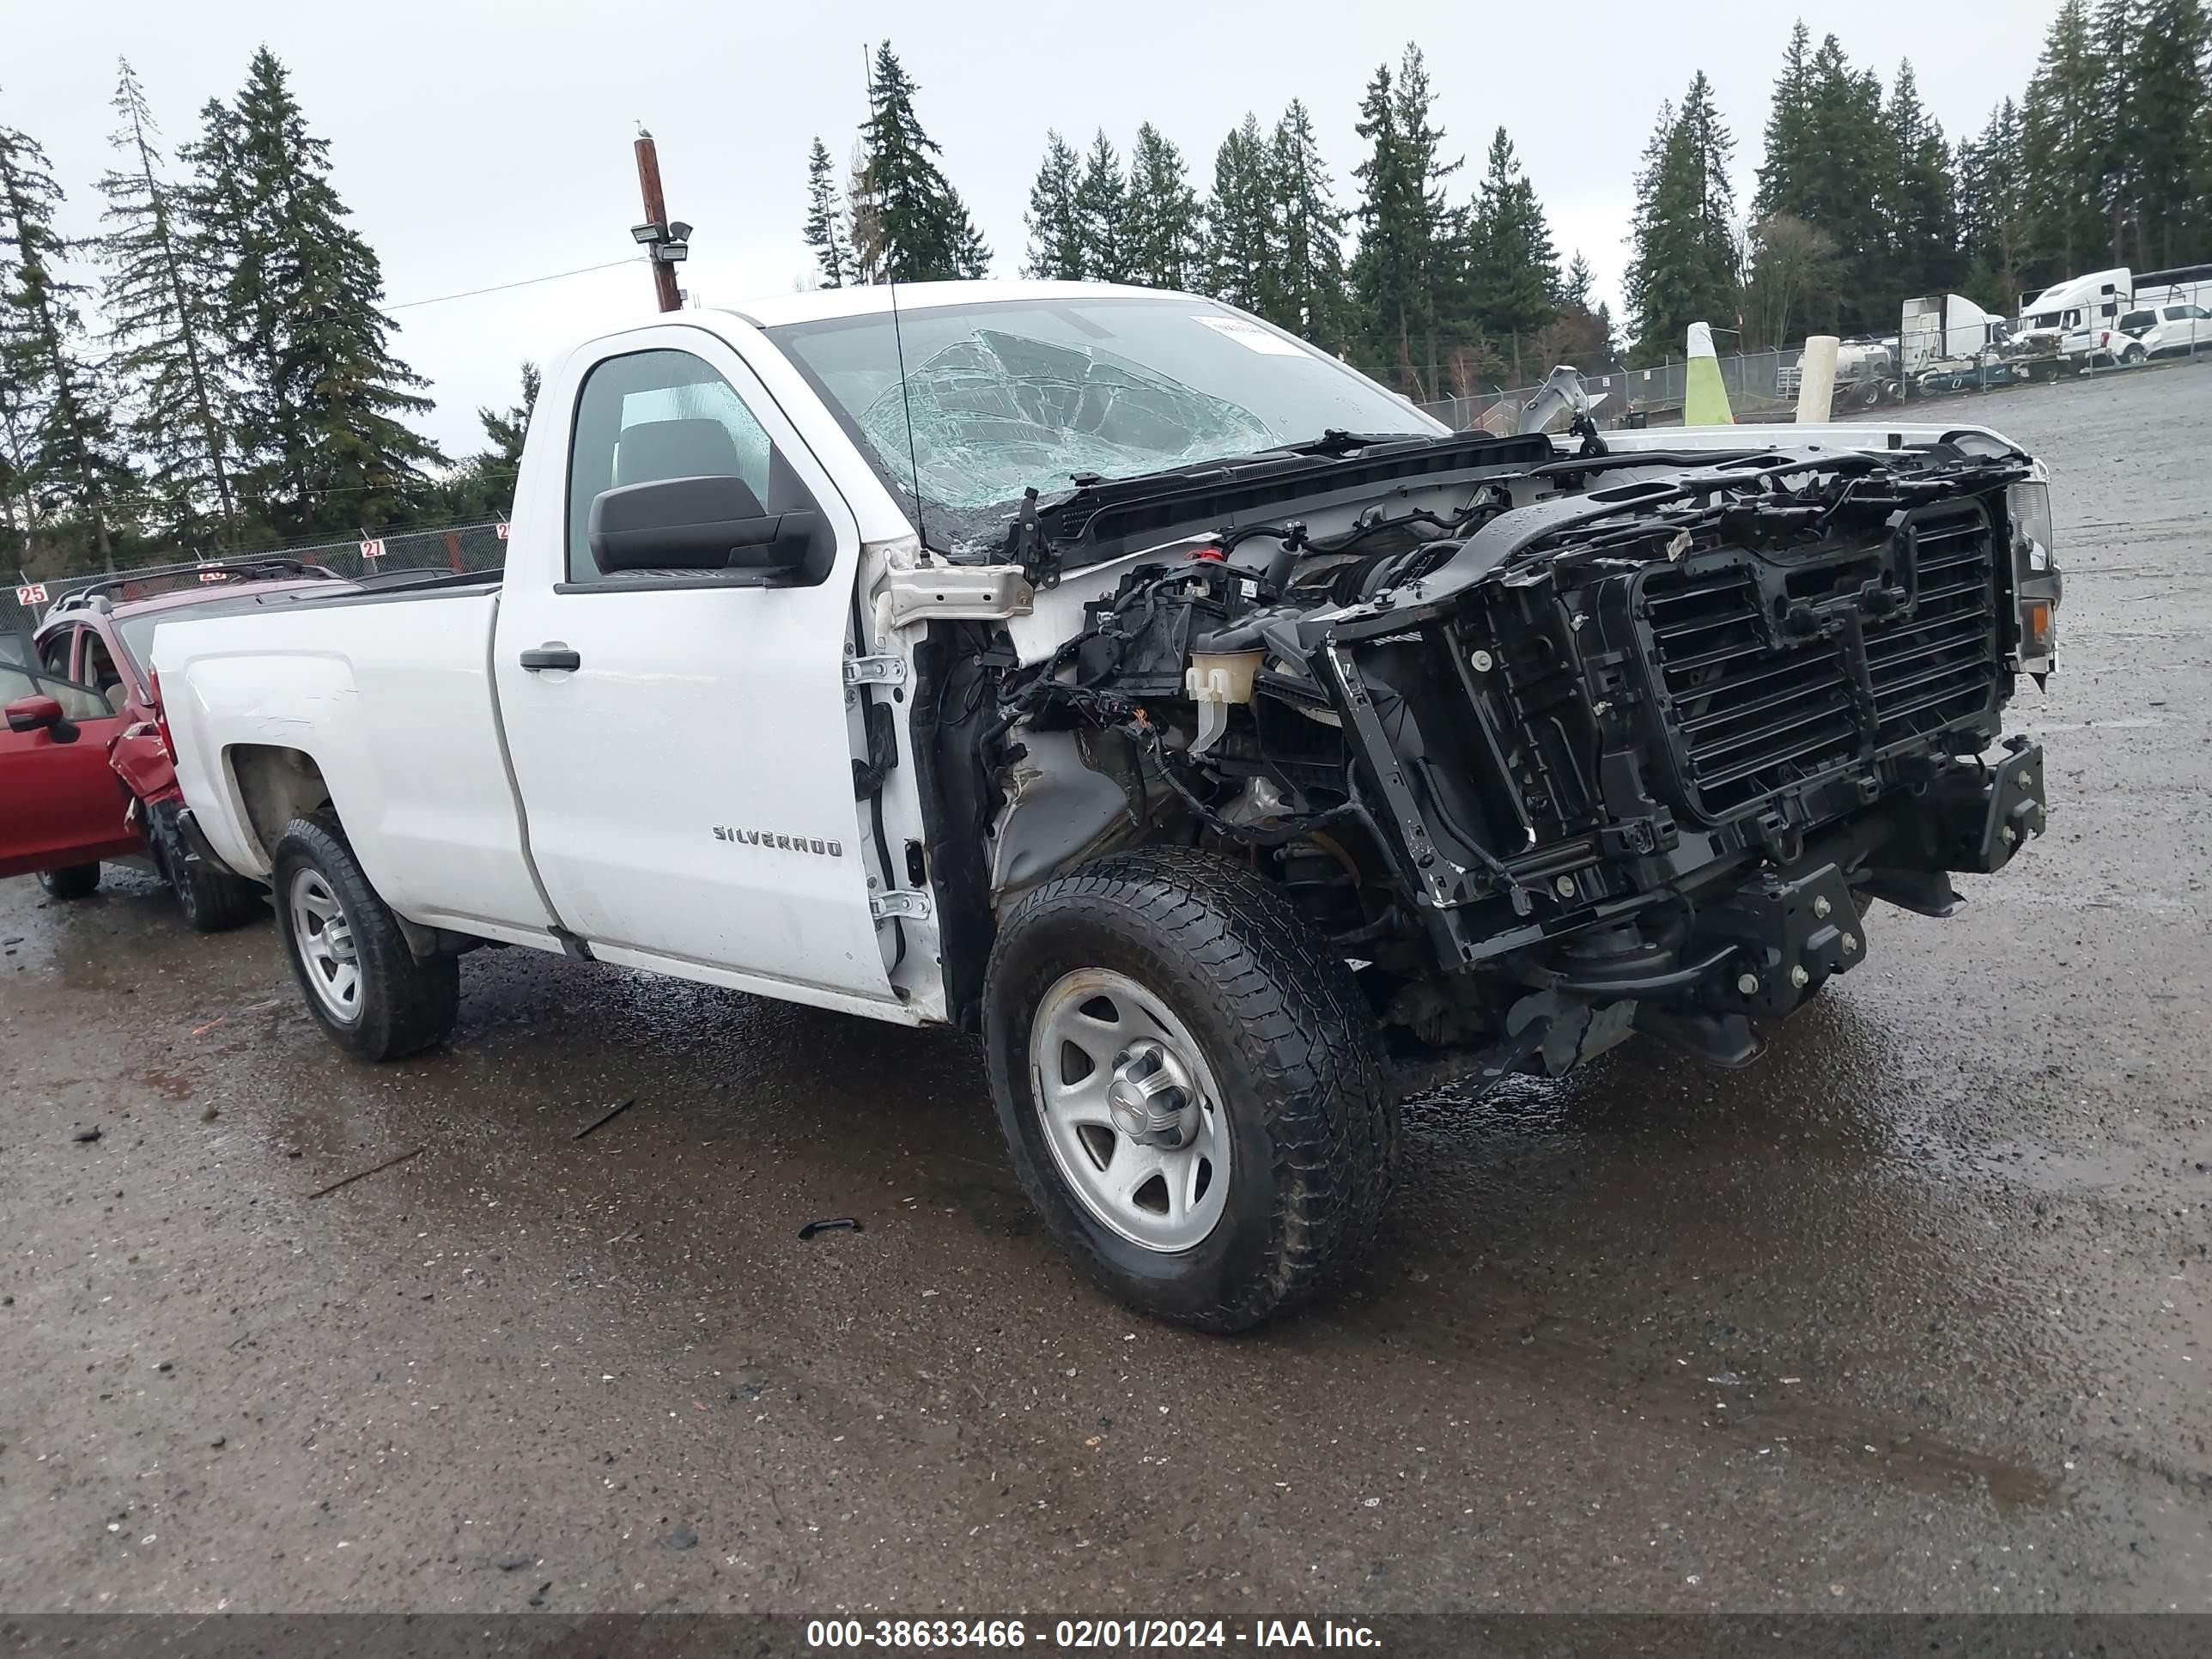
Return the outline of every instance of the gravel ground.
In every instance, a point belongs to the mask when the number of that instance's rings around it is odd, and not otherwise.
[[[1869,957],[1742,1073],[1717,1074],[1634,1046],[1567,1082],[1414,1109],[1407,1183],[1374,1271],[1335,1305],[1247,1340],[1213,1340],[1136,1320],[1085,1286],[1038,1228],[1012,1181],[969,1043],[511,951],[468,959],[461,1025],[449,1049],[391,1069],[345,1063],[307,1021],[267,924],[212,939],[186,933],[160,886],[115,869],[95,900],[51,906],[27,879],[0,892],[0,1606],[13,1610],[1070,1610],[2212,1609],[2212,1277],[2205,713],[2212,695],[2212,370],[2185,367],[1942,404],[2008,431],[2052,463],[2068,582],[2062,674],[2014,711],[2049,747],[2052,830],[1948,923],[1878,910]],[[866,1228],[799,1242],[800,1223],[843,1214]],[[322,1196],[331,1182],[418,1148],[407,1160]],[[636,1103],[580,1141],[574,1132],[625,1098]]]

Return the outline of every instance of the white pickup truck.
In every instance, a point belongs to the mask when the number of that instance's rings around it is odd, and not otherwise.
[[[977,283],[848,289],[679,315],[587,342],[548,374],[522,459],[504,578],[441,576],[372,593],[280,595],[249,614],[165,625],[153,650],[197,845],[273,889],[283,939],[312,1012],[350,1054],[383,1060],[439,1042],[457,1022],[459,956],[488,942],[665,973],[883,1019],[979,1030],[1012,1160],[1040,1211],[1093,1273],[1138,1305],[1212,1329],[1246,1327],[1340,1280],[1370,1242],[1395,1174],[1401,1096],[1448,1079],[1554,1074],[1637,1035],[1733,1066],[1757,1054],[1758,1034],[1864,958],[1874,900],[1948,915],[1951,871],[1994,871],[2043,825],[2040,751],[2000,730],[2016,675],[2049,671],[2058,584],[2042,466],[1981,428],[1849,426],[1600,434],[1571,398],[1566,434],[1459,434],[1296,338],[1212,300],[1082,284]]]

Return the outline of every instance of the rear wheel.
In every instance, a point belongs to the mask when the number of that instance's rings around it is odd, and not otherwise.
[[[99,887],[102,867],[96,862],[43,872],[40,876],[40,885],[52,898],[66,901],[78,899],[89,896]]]
[[[400,1058],[441,1042],[456,1023],[459,997],[459,963],[453,956],[416,958],[393,918],[362,872],[334,816],[323,813],[292,822],[274,850],[276,905],[280,933],[311,1012],[340,1048],[356,1058],[376,1061]]]
[[[1395,1172],[1398,1110],[1383,1085],[1371,1020],[1350,974],[1268,884],[1239,867],[1184,850],[1120,854],[1040,888],[1017,908],[995,945],[983,999],[993,1094],[1018,1176],[1045,1220],[1096,1279],[1144,1310],[1217,1332],[1245,1328],[1329,1290],[1351,1273],[1371,1247]]]
[[[2138,343],[2124,349],[2118,359],[2122,366],[2132,367],[2139,365],[2146,360],[2148,353],[2145,347]]]
[[[262,910],[262,893],[258,885],[190,852],[178,828],[179,805],[173,802],[163,802],[147,808],[149,837],[155,861],[174,891],[187,925],[197,931],[210,933],[230,930],[256,918]]]

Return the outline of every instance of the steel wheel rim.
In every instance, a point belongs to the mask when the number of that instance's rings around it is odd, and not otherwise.
[[[295,953],[311,991],[331,1018],[342,1024],[353,1024],[361,1015],[362,979],[357,949],[350,921],[326,878],[314,868],[302,868],[292,878],[288,894]]]
[[[1047,1144],[1068,1188],[1093,1218],[1130,1243],[1161,1255],[1178,1254],[1201,1244],[1222,1218],[1229,1190],[1231,1154],[1225,1108],[1203,1051],[1162,1000],[1124,974],[1092,968],[1066,974],[1047,991],[1032,1021],[1030,1058],[1034,1103]],[[1175,1078],[1189,1125],[1184,1145],[1168,1146],[1143,1143],[1127,1127],[1128,1087],[1122,1084],[1123,1115],[1117,1119],[1114,1091],[1133,1065],[1143,1068],[1158,1054],[1157,1073]]]

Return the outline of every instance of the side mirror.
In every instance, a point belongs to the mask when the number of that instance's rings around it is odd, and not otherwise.
[[[820,525],[819,514],[808,508],[768,514],[744,479],[726,476],[702,476],[651,481],[607,489],[592,499],[588,522],[588,540],[598,568],[604,572],[676,570],[795,569],[804,565]]]
[[[7,704],[4,710],[9,731],[20,733],[47,730],[54,742],[61,744],[76,741],[80,730],[65,718],[62,704],[52,696],[33,695]]]

